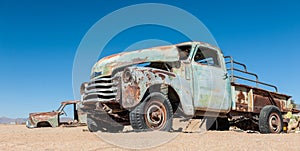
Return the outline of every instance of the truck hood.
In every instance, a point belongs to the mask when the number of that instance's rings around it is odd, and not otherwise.
[[[152,48],[133,51],[120,53],[105,57],[98,61],[93,67],[91,73],[91,77],[93,77],[93,74],[97,73],[98,77],[99,75],[104,76],[111,75],[114,70],[118,68],[123,67],[130,65],[143,63],[150,62],[169,62],[178,61],[179,59],[179,53],[176,46],[172,45],[171,46],[167,46],[155,47]]]

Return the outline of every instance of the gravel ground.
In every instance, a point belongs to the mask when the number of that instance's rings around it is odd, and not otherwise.
[[[225,150],[295,150],[300,150],[300,134],[293,133],[289,134],[264,134],[229,131],[209,131],[200,133],[164,132],[150,132],[136,133],[129,130],[125,132],[116,134],[99,132],[95,133],[88,132],[86,127],[69,127],[47,128],[28,129],[23,125],[0,125],[0,150],[129,150],[133,148],[137,149],[141,148],[149,150]]]

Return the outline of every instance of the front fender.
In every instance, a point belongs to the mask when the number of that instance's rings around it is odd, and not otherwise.
[[[37,127],[38,125],[38,123],[44,122],[48,122],[51,126],[52,127],[58,127],[59,125],[58,120],[59,116],[58,114],[52,115],[47,115],[39,114],[41,115],[33,116],[32,116],[29,118],[30,120],[28,124],[30,124],[32,128],[33,127]]]
[[[149,68],[143,67],[129,67],[124,70],[122,77],[122,106],[125,108],[130,108],[134,107],[141,102],[145,94],[149,88],[155,85],[169,85],[175,90],[179,97],[183,110],[186,115],[194,115],[194,110],[192,98],[192,91],[187,80],[173,73],[158,69]],[[128,75],[124,75],[129,72],[131,76],[130,81],[123,79],[127,78],[128,79]]]

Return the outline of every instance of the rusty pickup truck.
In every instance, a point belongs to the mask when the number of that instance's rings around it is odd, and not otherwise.
[[[150,130],[171,131],[173,118],[179,117],[204,119],[208,129],[224,130],[228,130],[230,125],[234,125],[240,128],[257,130],[263,133],[280,133],[283,128],[283,115],[289,111],[287,107],[291,102],[291,96],[279,93],[277,87],[266,83],[260,82],[257,75],[248,71],[245,64],[235,61],[231,56],[223,56],[222,51],[218,48],[209,44],[201,42],[187,42],[174,45],[163,46],[116,54],[100,59],[93,67],[91,73],[90,81],[86,82],[81,85],[81,92],[82,110],[87,113],[87,124],[90,131],[96,131],[117,132],[123,129],[124,125],[131,125],[135,131],[145,131]]]
[[[46,112],[30,113],[29,116],[28,120],[26,122],[26,127],[30,128],[43,127],[57,127],[63,125],[86,125],[86,114],[81,111],[78,107],[81,103],[79,100],[75,101],[70,100],[72,101],[67,101],[61,102],[61,103],[60,107],[56,110],[51,112]],[[66,113],[64,109],[67,105],[72,105],[73,107],[74,118],[73,119],[71,122],[62,122],[60,116],[62,115],[66,115]]]

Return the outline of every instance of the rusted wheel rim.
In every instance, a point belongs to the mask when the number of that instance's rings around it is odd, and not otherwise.
[[[269,122],[269,126],[271,131],[274,132],[279,132],[280,130],[281,124],[279,115],[275,113],[273,113],[270,115]]]
[[[167,111],[164,105],[159,101],[150,101],[146,107],[145,113],[144,116],[146,123],[146,124],[150,129],[155,130],[159,130],[164,127],[165,123],[166,125],[167,115]]]

